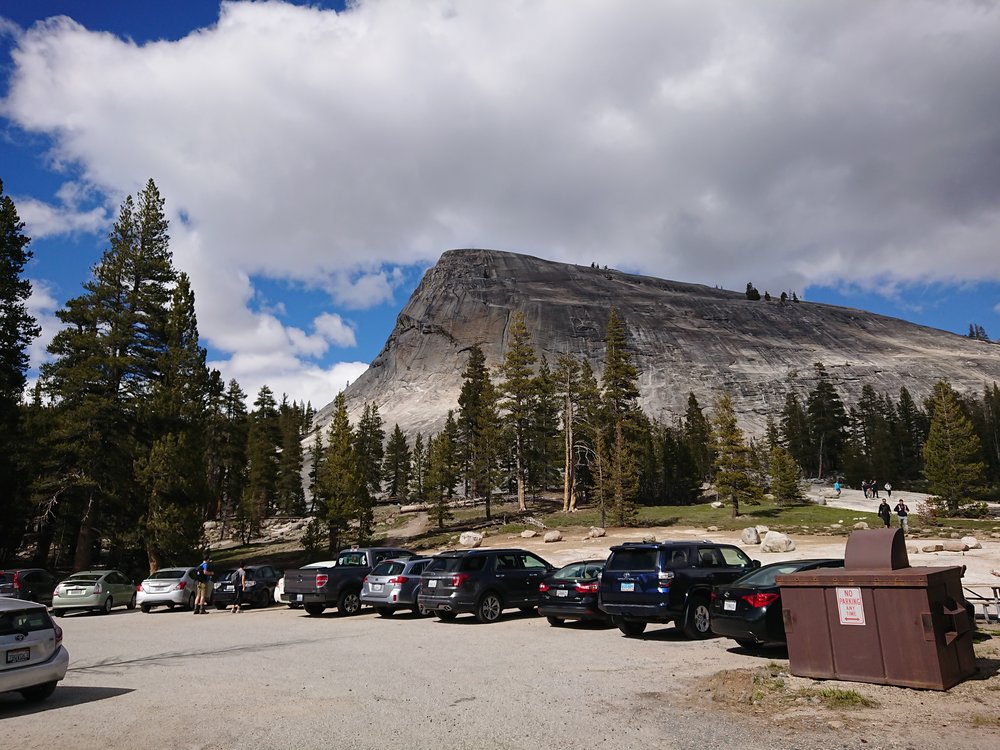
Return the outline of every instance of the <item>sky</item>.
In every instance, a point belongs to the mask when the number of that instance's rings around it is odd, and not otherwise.
[[[802,299],[858,307],[961,334],[974,322],[1000,337],[1000,4],[978,0],[769,1],[573,0],[358,0],[354,2],[284,2],[5,0],[0,6],[0,177],[31,237],[31,309],[44,330],[31,349],[33,376],[59,323],[54,313],[83,290],[123,200],[153,178],[166,202],[175,266],[191,277],[202,340],[211,364],[253,396],[263,384],[293,400],[325,405],[375,357],[423,273],[449,248],[491,248],[742,291],[749,280],[762,292],[795,291]]]

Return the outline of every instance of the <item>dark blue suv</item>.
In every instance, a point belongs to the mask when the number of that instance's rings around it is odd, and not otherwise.
[[[710,618],[710,598],[713,585],[728,583],[760,565],[735,546],[710,542],[667,541],[656,543],[627,543],[613,547],[602,573],[599,588],[600,606],[626,636],[639,636],[649,623],[676,623],[689,638],[704,638],[711,635]]]

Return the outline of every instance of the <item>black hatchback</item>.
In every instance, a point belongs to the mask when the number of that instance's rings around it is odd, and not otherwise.
[[[565,566],[545,578],[539,586],[539,614],[546,616],[550,626],[561,626],[566,619],[610,622],[610,618],[598,607],[599,580],[606,560],[600,559],[575,562]]]
[[[242,602],[242,606],[253,605],[257,607],[268,607],[274,601],[273,592],[284,572],[269,565],[249,565],[245,567],[246,574]],[[220,610],[233,605],[236,597],[234,579],[235,571],[227,572],[215,583],[212,600],[216,608]]]
[[[0,570],[0,596],[4,596],[51,605],[53,596],[53,591],[58,581],[55,576],[43,569],[31,568]]]
[[[773,563],[756,569],[728,584],[715,586],[712,593],[711,612],[711,629],[715,634],[734,639],[740,646],[748,648],[769,644],[782,644],[786,641],[779,587],[776,583],[776,576],[821,568],[839,568],[844,566],[844,559],[807,559]]]
[[[423,572],[418,600],[419,606],[434,613],[441,620],[453,619],[460,613],[473,613],[480,622],[495,622],[499,617],[503,609],[516,607],[525,612],[533,611],[539,602],[539,583],[554,570],[553,566],[533,553],[520,549],[473,549],[440,553],[431,560]]]

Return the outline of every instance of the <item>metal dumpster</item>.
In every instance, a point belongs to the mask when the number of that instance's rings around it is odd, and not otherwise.
[[[844,569],[822,569],[778,576],[791,672],[796,676],[869,682],[930,689],[946,690],[976,673],[972,631],[961,584],[963,567],[909,567],[902,529],[855,530],[847,540]]]

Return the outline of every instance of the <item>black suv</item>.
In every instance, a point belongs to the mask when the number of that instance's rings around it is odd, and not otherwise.
[[[516,607],[527,613],[537,606],[539,599],[539,585],[543,578],[555,570],[553,566],[533,553],[520,549],[474,549],[444,552],[433,558],[424,569],[418,601],[420,607],[431,611],[442,620],[454,619],[458,613],[474,613],[479,622],[495,622],[504,608]]]
[[[613,547],[602,573],[599,588],[600,608],[608,614],[623,633],[629,636],[639,636],[650,622],[666,623],[675,622],[689,638],[704,638],[710,636],[710,597],[713,586],[731,581],[760,565],[735,546],[710,542],[667,541],[656,543],[627,543]]]

